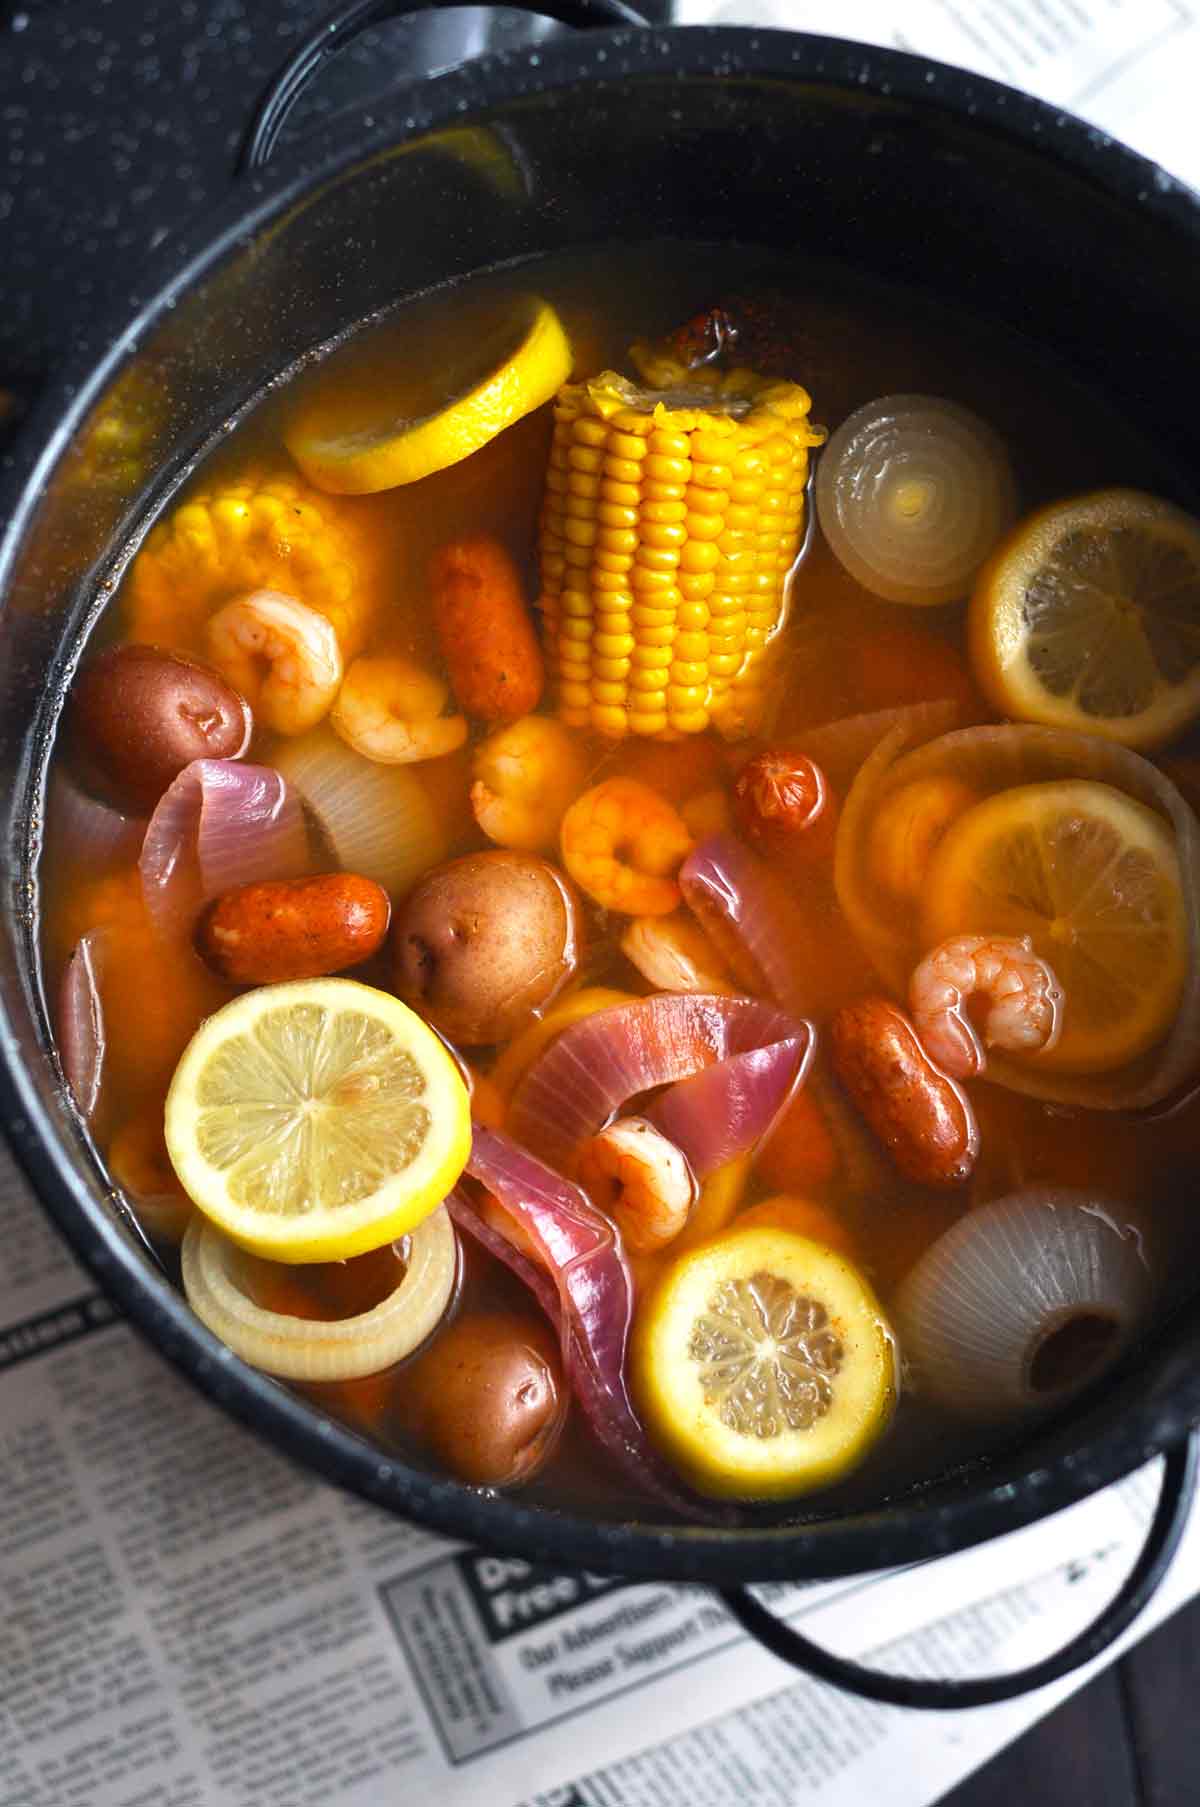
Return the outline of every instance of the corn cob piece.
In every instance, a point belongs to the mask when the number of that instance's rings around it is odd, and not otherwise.
[[[249,471],[192,495],[152,529],[131,568],[126,595],[130,636],[180,651],[201,651],[205,623],[216,610],[234,598],[259,589],[283,591],[327,618],[336,630],[343,661],[347,664],[364,645],[378,588],[377,555],[369,524],[348,514],[346,505],[317,491],[290,474]]]
[[[799,385],[762,380],[746,370],[689,370],[656,357],[651,371],[656,388],[644,390],[612,371],[559,391],[540,529],[541,597],[548,666],[556,680],[558,713],[564,722],[616,739],[632,734],[669,740],[714,726],[730,740],[756,732],[766,705],[771,650],[786,617],[790,573],[801,543],[809,449],[825,436],[808,422],[809,396]]]

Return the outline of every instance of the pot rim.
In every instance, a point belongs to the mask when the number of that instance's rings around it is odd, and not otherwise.
[[[1142,1399],[1077,1452],[1030,1472],[1017,1484],[982,1480],[972,1492],[940,1503],[910,1492],[869,1512],[792,1526],[731,1528],[610,1523],[485,1493],[405,1467],[234,1357],[194,1316],[165,1276],[154,1274],[117,1223],[90,1198],[73,1169],[60,1124],[22,1061],[6,1004],[0,998],[0,1122],[39,1199],[82,1262],[146,1339],[217,1405],[322,1476],[432,1530],[494,1550],[636,1577],[725,1583],[844,1575],[948,1553],[1027,1524],[1119,1478],[1181,1436],[1200,1415],[1200,1373],[1194,1364],[1172,1375],[1172,1400]],[[645,77],[802,82],[880,101],[933,107],[961,124],[1042,153],[1121,204],[1141,209],[1150,225],[1184,233],[1200,247],[1200,199],[1182,183],[1107,134],[1034,98],[973,74],[902,52],[800,33],[750,28],[691,27],[607,30],[521,52],[499,52],[396,92],[371,108],[372,128],[342,117],[259,173],[238,182],[229,196],[165,243],[146,284],[125,296],[77,346],[65,369],[48,384],[22,431],[0,501],[0,599],[46,480],[100,394],[136,353],[139,338],[192,286],[305,196],[387,148],[445,126],[460,126],[526,97],[586,84],[612,87]]]

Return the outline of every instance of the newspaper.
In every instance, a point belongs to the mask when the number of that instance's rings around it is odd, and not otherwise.
[[[917,1737],[906,1714],[876,1710],[803,1682],[748,1640],[709,1591],[556,1572],[446,1542],[335,1491],[214,1410],[125,1325],[58,1239],[6,1157],[0,1157],[0,1584],[7,1607],[0,1633],[0,1807],[375,1807],[405,1785],[452,1807],[583,1802],[701,1807],[860,1800],[864,1774],[882,1800],[922,1802],[1029,1718],[1023,1708],[919,1732],[920,1770],[897,1768],[893,1751]],[[1133,1480],[997,1545],[878,1577],[761,1590],[779,1612],[845,1652],[874,1651],[917,1672],[961,1673],[1051,1647],[1118,1585],[1155,1495],[1153,1475]]]
[[[372,1807],[404,1797],[453,1807],[851,1807],[925,1807],[1083,1681],[1087,1671],[1025,1700],[964,1714],[914,1714],[867,1705],[803,1679],[748,1641],[709,1591],[560,1573],[449,1543],[326,1487],[214,1410],[131,1332],[62,1245],[6,1157],[0,1153],[0,1577],[7,1608],[0,1631],[0,1807]],[[1132,1562],[1158,1491],[1158,1463],[1113,1489],[985,1548],[883,1576],[760,1590],[775,1610],[834,1648],[915,1674],[963,1675],[1023,1665],[1056,1647],[1098,1612]],[[1123,136],[1185,179],[1200,180],[1190,105],[1200,66],[1198,11],[1180,0],[907,0],[900,29],[870,0],[756,0],[751,6],[680,0],[681,19],[780,23],[901,45],[1013,80]],[[1127,1644],[1200,1590],[1200,1519],[1195,1519],[1156,1602],[1126,1637]]]

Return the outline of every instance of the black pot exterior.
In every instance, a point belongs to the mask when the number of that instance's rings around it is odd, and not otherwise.
[[[50,1046],[35,945],[36,862],[45,753],[81,641],[148,514],[256,392],[359,319],[405,295],[560,248],[639,240],[699,240],[807,249],[932,292],[1019,327],[1111,391],[1176,461],[1182,489],[1200,493],[1200,203],[1169,177],[1079,122],[996,85],[894,53],[784,33],[691,29],[606,33],[485,61],[399,94],[357,133],[345,126],[237,190],[220,212],[169,248],[156,285],[135,293],[114,330],[100,329],[26,431],[10,480],[0,556],[0,744],[7,878],[0,921],[0,1097],[5,1131],[54,1219],[127,1316],[216,1403],[333,1480],[440,1531],[518,1554],[637,1576],[715,1583],[837,1575],[939,1555],[1020,1525],[1088,1494],[1174,1442],[1200,1417],[1200,1320],[1182,1316],[1102,1401],[1000,1458],[865,1513],[727,1528],[601,1522],[487,1496],[391,1459],[228,1354],[196,1321],[113,1209],[93,1153],[65,1097]],[[114,471],[96,449],[117,414],[128,427],[129,457]]]

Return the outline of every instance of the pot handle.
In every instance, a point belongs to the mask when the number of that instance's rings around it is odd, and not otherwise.
[[[1161,1493],[1141,1554],[1116,1596],[1094,1620],[1056,1653],[1030,1666],[1010,1673],[963,1680],[934,1680],[911,1678],[879,1671],[839,1657],[782,1623],[743,1588],[719,1590],[719,1597],[741,1627],[783,1661],[841,1689],[884,1704],[940,1710],[979,1706],[1004,1701],[1057,1680],[1101,1653],[1132,1623],[1158,1587],[1178,1546],[1196,1486],[1200,1431],[1195,1428],[1184,1442],[1167,1452]]]
[[[325,62],[371,26],[392,18],[462,5],[465,0],[346,0],[301,42],[282,68],[276,74],[254,111],[237,159],[238,175],[261,169],[270,159],[289,112]],[[628,26],[645,27],[649,22],[623,0],[533,0],[528,6],[517,0],[518,8],[576,28]]]

